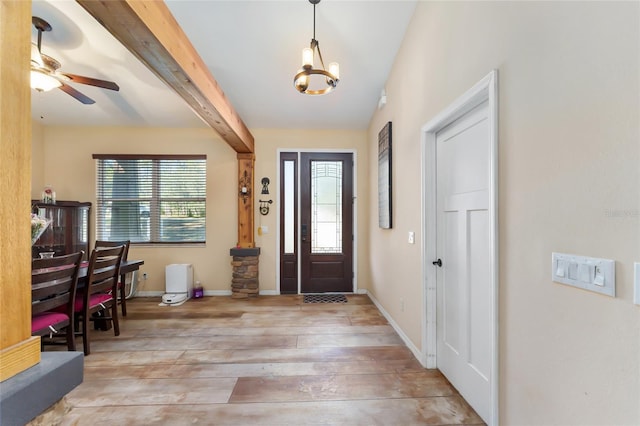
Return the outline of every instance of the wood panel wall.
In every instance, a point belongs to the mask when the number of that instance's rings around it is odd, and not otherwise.
[[[0,382],[40,362],[40,347],[39,338],[31,337],[30,328],[31,308],[30,261],[31,257],[30,240],[31,140],[31,97],[29,81],[31,8],[31,1],[17,0],[1,0],[0,5],[0,217]]]

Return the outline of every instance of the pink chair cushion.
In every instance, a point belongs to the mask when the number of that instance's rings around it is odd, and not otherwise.
[[[36,332],[44,329],[48,329],[50,325],[56,328],[56,325],[70,320],[66,314],[58,312],[44,312],[42,313],[36,314],[32,317],[32,321],[31,330],[32,334]]]
[[[100,293],[96,294],[90,296],[89,301],[89,307],[92,308],[100,304],[113,299],[111,295],[107,294]],[[83,295],[76,296],[74,307],[74,312],[82,312],[84,305]]]

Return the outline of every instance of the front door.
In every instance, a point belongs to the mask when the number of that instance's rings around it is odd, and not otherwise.
[[[436,263],[437,301],[437,366],[485,421],[489,420],[491,407],[492,329],[491,221],[493,213],[490,196],[490,170],[491,148],[489,133],[488,102],[485,102],[436,133],[436,187],[437,255],[439,259]]]
[[[304,293],[353,292],[353,153],[303,152],[303,153],[281,153],[281,190],[283,195],[281,205],[281,242],[280,279],[281,293],[299,292]]]

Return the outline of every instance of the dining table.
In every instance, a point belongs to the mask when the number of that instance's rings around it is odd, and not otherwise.
[[[125,282],[124,281],[126,274],[139,270],[140,266],[144,265],[144,260],[127,260],[121,262],[120,267],[121,282]],[[84,286],[87,278],[88,268],[88,261],[83,261],[79,270],[78,275],[78,286],[80,287]]]

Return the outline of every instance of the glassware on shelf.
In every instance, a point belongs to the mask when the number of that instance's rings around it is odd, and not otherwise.
[[[55,253],[54,251],[50,251],[48,252],[43,252],[39,253],[40,258],[53,258]]]
[[[42,202],[48,204],[55,204],[56,202],[56,193],[54,189],[49,185],[46,185],[42,192]]]

